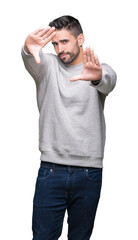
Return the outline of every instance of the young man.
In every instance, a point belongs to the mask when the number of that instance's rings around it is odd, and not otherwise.
[[[33,203],[33,240],[57,240],[60,236],[62,231],[63,221],[66,209],[68,213],[68,240],[89,240],[94,226],[94,221],[100,195],[102,179],[102,173],[105,139],[105,135],[104,104],[106,96],[113,90],[116,82],[116,75],[112,68],[106,64],[100,64],[99,59],[89,47],[83,50],[84,37],[82,28],[78,20],[70,16],[63,16],[50,23],[48,27],[43,29],[39,29],[27,36],[22,52],[23,60],[26,68],[35,80],[37,91],[37,101],[40,114],[39,123],[39,146],[41,153],[41,164],[39,169]],[[43,53],[42,48],[51,40],[57,55]]]

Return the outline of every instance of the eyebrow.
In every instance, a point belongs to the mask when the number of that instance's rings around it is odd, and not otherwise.
[[[68,39],[62,39],[64,40],[59,40],[59,42],[63,43],[64,42],[68,42],[70,40]],[[55,44],[59,44],[55,41],[51,43],[54,45],[54,44],[57,45]]]

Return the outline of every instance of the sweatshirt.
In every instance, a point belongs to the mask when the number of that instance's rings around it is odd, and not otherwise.
[[[100,82],[96,86],[92,81],[80,80],[72,82],[71,83],[70,78],[81,73],[83,69],[83,63],[76,65],[63,64],[57,55],[49,53],[44,53],[41,49],[40,54],[41,61],[39,65],[36,63],[34,58],[31,54],[27,54],[22,47],[22,56],[25,67],[33,78],[36,84],[37,102],[39,113],[39,148],[41,155],[39,160],[58,164],[87,167],[93,167],[102,168],[103,166],[104,151],[106,135],[106,128],[104,114],[104,105],[106,97],[114,88],[116,83],[116,74],[110,66],[106,64],[101,64],[102,68],[102,77]]]

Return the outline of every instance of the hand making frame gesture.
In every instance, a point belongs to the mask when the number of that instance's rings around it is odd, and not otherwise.
[[[81,74],[73,77],[69,80],[71,81],[84,80],[93,81],[100,80],[102,76],[102,68],[99,62],[99,60],[97,56],[95,55],[93,50],[88,47],[87,46],[86,50],[83,51],[83,60],[84,64],[83,66],[83,70]]]
[[[28,35],[25,42],[25,50],[27,53],[31,53],[34,56],[35,60],[38,64],[40,63],[40,59],[39,54],[40,50],[49,42],[50,42],[55,35],[55,28],[53,27],[48,26],[47,28],[40,28]]]

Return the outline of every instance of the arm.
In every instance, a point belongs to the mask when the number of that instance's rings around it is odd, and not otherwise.
[[[44,29],[42,29],[42,28],[35,31],[28,35],[25,41],[24,47],[22,49],[22,56],[24,63],[25,66],[27,70],[35,80],[37,82],[39,82],[39,80],[42,76],[44,73],[46,66],[46,62],[45,57],[42,51],[42,48],[54,37],[55,33],[55,28],[53,27],[48,27]]]
[[[98,80],[96,85],[92,80],[91,82],[91,86],[95,87],[97,90],[107,96],[114,88],[116,84],[116,82],[117,76],[115,72],[109,65],[105,64],[101,64],[102,70],[102,76],[100,81],[98,83]]]
[[[46,70],[46,66],[47,67],[45,55],[42,50],[40,50],[39,55],[39,56],[41,60],[39,64],[37,64],[32,54],[26,52],[25,50],[25,46],[23,46],[22,49],[21,53],[24,64],[24,65],[26,69],[33,78],[37,84],[38,83],[39,83]]]
[[[39,53],[42,48],[49,42],[50,42],[55,35],[55,29],[53,26],[52,28],[48,26],[47,28],[43,28],[37,29],[37,30],[33,32],[28,35],[25,41],[25,45],[24,48],[26,52],[26,53],[30,54],[28,53],[32,54],[35,59],[36,63],[39,64],[41,60],[40,61]]]

